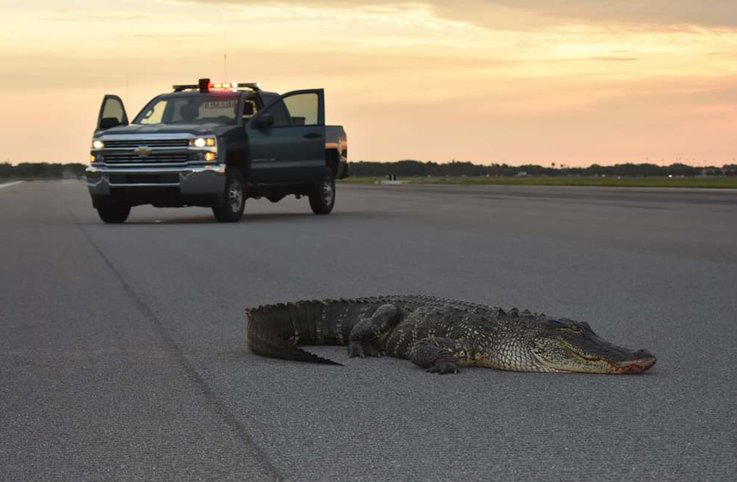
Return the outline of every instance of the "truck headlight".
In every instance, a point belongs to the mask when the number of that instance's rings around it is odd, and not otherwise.
[[[216,139],[213,137],[198,137],[191,140],[189,145],[195,147],[199,148],[210,147],[216,147]]]
[[[104,147],[104,142],[98,139],[93,139],[92,144],[92,148],[97,150],[105,148]]]

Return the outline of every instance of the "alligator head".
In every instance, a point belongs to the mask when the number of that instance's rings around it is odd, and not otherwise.
[[[655,356],[645,350],[631,350],[615,345],[604,340],[595,334],[587,323],[574,321],[566,319],[547,319],[543,323],[537,335],[532,340],[532,353],[538,362],[547,371],[611,374],[635,374],[645,372],[655,364],[656,360]]]

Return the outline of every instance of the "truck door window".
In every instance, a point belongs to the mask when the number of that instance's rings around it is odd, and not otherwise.
[[[103,111],[100,117],[104,119],[107,118],[114,118],[118,120],[118,122],[122,123],[125,116],[122,104],[116,101],[109,101],[104,103]]]
[[[318,125],[319,98],[317,94],[313,93],[306,93],[302,94],[297,94],[289,96],[284,99],[290,118],[290,124],[296,126],[307,126]]]
[[[264,112],[268,113],[272,115],[274,119],[274,123],[271,127],[285,127],[291,125],[290,120],[289,113],[283,101],[279,100],[268,108]]]

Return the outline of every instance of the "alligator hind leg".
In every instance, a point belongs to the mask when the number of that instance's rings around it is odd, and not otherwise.
[[[378,343],[378,337],[398,323],[401,317],[401,311],[396,305],[390,304],[386,304],[379,307],[374,313],[371,318],[363,318],[352,328],[349,338],[348,350],[350,357],[380,356],[384,353]]]
[[[409,358],[412,362],[431,373],[446,374],[459,372],[459,368],[453,355],[453,351],[456,346],[456,342],[449,338],[436,338],[425,338],[418,341],[410,348]]]

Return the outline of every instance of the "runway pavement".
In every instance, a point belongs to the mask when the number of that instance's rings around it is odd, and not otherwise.
[[[737,471],[737,192],[720,191],[545,187],[339,186],[336,210],[331,216],[312,216],[305,200],[287,199],[277,204],[249,200],[242,223],[216,224],[209,210],[135,207],[126,225],[103,225],[96,216],[82,181],[36,182],[11,185],[0,190],[0,481],[118,480],[451,481],[481,480],[682,481],[732,481]],[[349,297],[393,293],[424,293],[584,319],[604,338],[632,348],[646,348],[658,356],[658,364],[644,376],[602,376],[516,373],[470,368],[455,376],[430,375],[403,359],[349,359],[341,347],[319,347],[314,351],[346,364],[342,367],[304,364],[256,357],[245,348],[244,307],[305,298]]]

